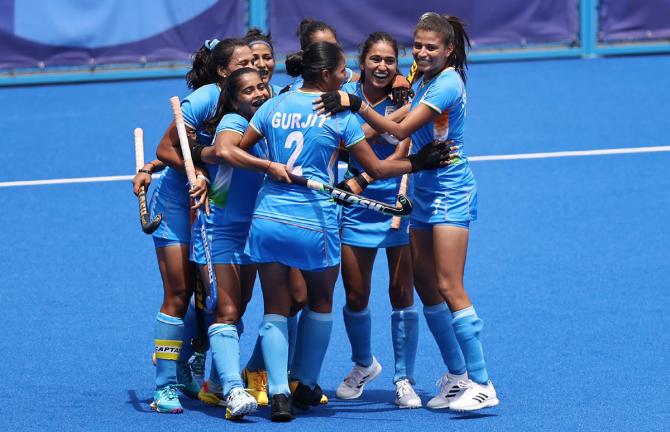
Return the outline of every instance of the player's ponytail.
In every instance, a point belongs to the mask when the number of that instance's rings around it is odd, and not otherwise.
[[[246,46],[245,40],[230,38],[219,41],[215,39],[206,41],[204,45],[193,55],[192,69],[187,73],[186,78],[189,88],[194,90],[208,84],[218,83],[222,84],[223,79],[219,75],[217,71],[218,67],[228,67],[235,48],[242,46]]]
[[[286,68],[286,72],[289,76],[296,77],[300,76],[302,74],[303,66],[302,67],[303,59],[303,51],[301,50],[296,53],[288,55],[285,62]]]
[[[447,64],[454,67],[465,83],[467,79],[466,75],[467,65],[467,52],[470,48],[470,41],[465,29],[465,25],[462,20],[455,16],[445,15],[445,17],[453,29],[453,50],[449,57],[448,56]]]

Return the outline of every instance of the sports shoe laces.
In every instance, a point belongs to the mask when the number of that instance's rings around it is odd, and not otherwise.
[[[345,379],[345,383],[351,387],[355,387],[359,385],[361,381],[367,373],[368,368],[364,368],[358,365],[355,365],[351,372]]]
[[[266,377],[267,379],[267,374],[258,372],[256,375],[256,389],[260,391],[267,391],[267,384]]]
[[[177,390],[183,388],[184,386],[185,385],[178,384],[176,385],[169,385],[165,387],[161,390],[161,397],[162,399],[171,400],[178,399],[178,394]]]
[[[470,380],[464,381],[466,380],[459,380],[458,384],[459,388],[464,389],[469,389],[474,387],[474,382]]]
[[[448,375],[446,374],[445,374],[435,382],[435,385],[439,388],[442,393],[446,390],[447,385],[451,382]]]
[[[412,393],[412,388],[410,383],[406,380],[402,380],[397,383],[397,392],[398,398],[401,398],[406,395]]]

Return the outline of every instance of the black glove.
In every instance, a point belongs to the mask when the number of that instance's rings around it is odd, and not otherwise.
[[[449,160],[450,148],[445,143],[441,143],[436,146],[432,143],[429,143],[424,146],[415,154],[408,156],[408,158],[411,164],[412,168],[411,172],[413,173],[424,170],[433,170],[441,167],[442,162]]]
[[[406,78],[399,73],[394,79],[393,83],[391,84],[392,88],[392,98],[395,103],[397,107],[404,105],[409,102],[409,98],[414,96],[413,92],[410,84]]]
[[[332,91],[321,94],[321,99],[324,106],[324,110],[329,113],[337,113],[348,109],[354,112],[358,112],[362,104],[362,99],[356,95],[348,93],[349,105],[345,106],[342,103],[340,91]]]

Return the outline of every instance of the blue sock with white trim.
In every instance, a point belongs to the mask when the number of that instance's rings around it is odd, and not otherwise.
[[[483,351],[479,335],[483,327],[483,322],[477,315],[473,306],[468,307],[453,313],[453,325],[455,333],[464,356],[467,368],[468,376],[474,382],[485,385],[489,380],[484,358]]]
[[[285,316],[274,314],[265,314],[259,332],[264,360],[268,374],[268,394],[270,397],[277,394],[283,394],[288,396],[290,392],[288,385],[287,363],[288,357],[288,336],[287,319]]]
[[[220,380],[223,386],[223,394],[228,395],[233,388],[240,387],[244,387],[241,380],[239,364],[240,364],[239,337],[236,325],[232,324],[217,324],[210,325],[208,332],[212,354],[212,361],[216,366]]]
[[[414,371],[418,341],[419,330],[418,323],[418,313],[413,305],[407,308],[393,309],[391,316],[392,341],[393,345],[395,364],[395,375],[393,381],[395,383],[403,379],[407,379],[413,384],[415,384],[414,375]]]
[[[451,374],[458,375],[463,375],[466,371],[466,364],[461,351],[461,347],[456,337],[455,330],[452,324],[451,312],[445,301],[433,306],[424,306],[423,311],[429,328],[434,337],[442,356],[444,362]]]
[[[318,313],[305,308],[302,313],[305,317],[304,331],[302,341],[298,341],[302,346],[301,371],[299,377],[299,381],[313,389],[317,383],[320,372],[330,339],[333,324],[332,313]]]
[[[357,364],[364,367],[369,367],[372,363],[373,359],[371,351],[371,315],[368,307],[358,312],[351,311],[345,304],[343,311],[344,322],[346,330],[351,347],[351,360]]]
[[[156,374],[155,383],[157,389],[170,384],[177,384],[176,373],[176,368],[183,343],[184,323],[181,318],[175,317],[159,312],[156,317],[154,332],[154,339],[156,358]]]

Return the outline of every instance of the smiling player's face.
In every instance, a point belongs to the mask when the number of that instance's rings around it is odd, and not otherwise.
[[[384,41],[378,41],[369,49],[365,59],[365,64],[359,65],[365,76],[365,82],[370,84],[378,88],[384,88],[388,86],[395,76],[397,72],[397,64],[395,51],[391,45]]]
[[[255,43],[250,47],[253,55],[253,65],[258,69],[265,84],[268,84],[272,76],[275,69],[275,61],[272,50],[265,43]]]
[[[235,105],[239,114],[247,118],[251,118],[256,111],[269,97],[267,87],[258,73],[244,73],[239,79],[239,90],[237,94],[237,99]]]
[[[451,45],[445,45],[444,40],[444,36],[440,33],[432,31],[422,30],[417,30],[415,34],[413,48],[413,57],[417,64],[418,70],[428,77],[431,77],[445,67],[448,57],[454,49]]]

